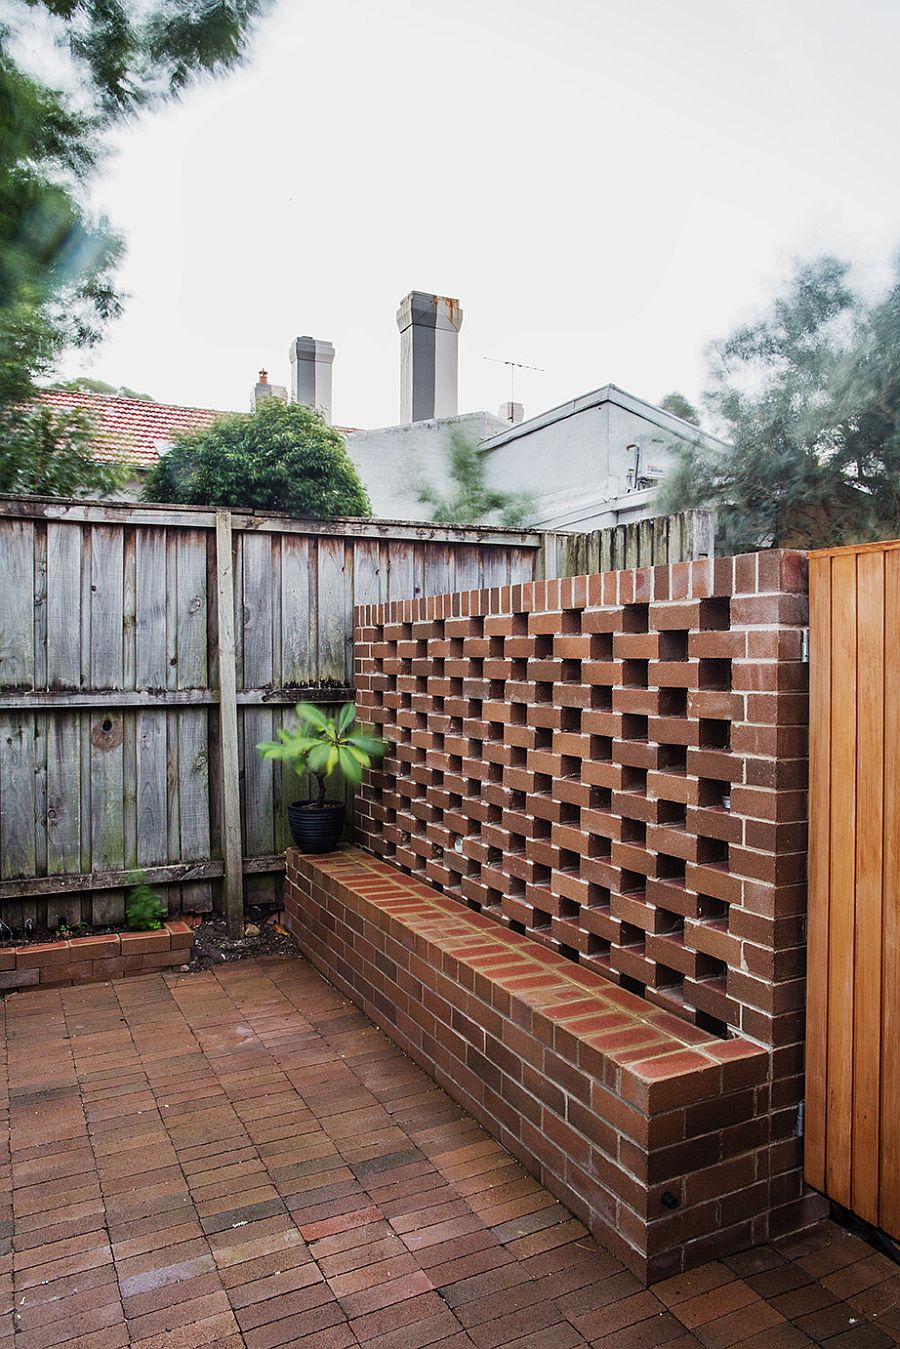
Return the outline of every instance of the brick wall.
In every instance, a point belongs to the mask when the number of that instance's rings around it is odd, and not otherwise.
[[[150,973],[179,966],[191,960],[194,933],[182,920],[171,920],[160,931],[110,933],[50,942],[0,948],[0,994],[37,985],[68,986]]]
[[[801,656],[807,612],[805,556],[775,551],[366,607],[357,610],[356,682],[360,718],[379,727],[391,749],[357,800],[357,838],[363,846],[453,897],[716,1035],[741,1035],[770,1048],[774,1157],[786,1203],[802,1193],[800,1143],[795,1134],[802,1083],[807,741],[807,668]]]

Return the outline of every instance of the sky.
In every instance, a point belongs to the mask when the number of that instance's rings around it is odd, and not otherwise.
[[[65,370],[136,387],[164,401],[226,409],[248,408],[259,367],[276,383],[289,382],[288,344],[296,334],[334,342],[334,421],[370,428],[399,421],[398,301],[412,288],[458,297],[465,313],[460,339],[460,411],[493,410],[510,395],[505,359],[540,368],[517,372],[515,394],[530,416],[610,381],[652,402],[674,388],[695,399],[703,389],[707,343],[760,312],[799,259],[830,251],[850,259],[858,285],[873,291],[885,282],[900,242],[900,176],[895,172],[900,88],[900,6],[893,0],[382,0],[278,0],[256,33],[245,68],[127,126],[93,188],[93,203],[124,234],[129,252],[119,275],[127,306],[98,349],[69,359]]]

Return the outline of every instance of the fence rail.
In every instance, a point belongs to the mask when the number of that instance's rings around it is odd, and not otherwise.
[[[501,585],[615,565],[626,555],[639,565],[696,557],[702,526],[682,517],[583,536],[379,521],[300,521],[281,516],[177,507],[0,496],[0,914],[10,925],[122,921],[128,873],[138,868],[165,890],[170,909],[208,910],[221,884],[234,896],[241,885],[252,903],[276,898],[286,836],[286,793],[296,795],[277,764],[260,761],[254,745],[273,736],[298,698],[329,704],[352,697],[352,618],[354,605]]]

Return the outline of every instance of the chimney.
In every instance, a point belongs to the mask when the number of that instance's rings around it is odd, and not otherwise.
[[[498,412],[498,416],[503,420],[513,425],[519,425],[524,419],[524,406],[519,402],[508,401],[500,405]]]
[[[261,403],[272,397],[277,397],[287,401],[287,389],[283,386],[272,385],[268,381],[268,372],[264,369],[260,369],[258,377],[258,381],[254,389],[253,402],[254,407],[259,407]]]
[[[429,419],[455,416],[458,412],[458,336],[464,316],[457,299],[412,291],[402,301],[396,317],[401,336],[401,422],[405,424]]]
[[[318,340],[308,336],[294,338],[288,350],[291,363],[291,392],[293,402],[305,404],[318,410],[328,424],[332,424],[332,368],[336,350],[331,342]]]

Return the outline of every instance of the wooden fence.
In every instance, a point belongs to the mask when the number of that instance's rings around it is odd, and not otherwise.
[[[549,577],[579,575],[697,559],[714,556],[714,513],[696,510],[606,528],[587,533],[547,533],[543,535],[543,575]]]
[[[694,556],[700,525],[677,518],[576,541],[579,536],[366,521],[302,522],[283,517],[145,505],[119,505],[0,496],[0,914],[9,925],[121,921],[128,875],[137,868],[166,891],[170,909],[207,910],[223,876],[233,895],[242,882],[251,903],[276,897],[286,833],[285,792],[296,793],[278,765],[260,761],[254,745],[273,736],[299,698],[335,703],[351,697],[353,605],[572,574],[639,547],[642,564]]]
[[[871,1223],[900,1239],[900,766],[900,542],[814,552],[810,558],[810,808],[805,1165],[808,1182]]]

